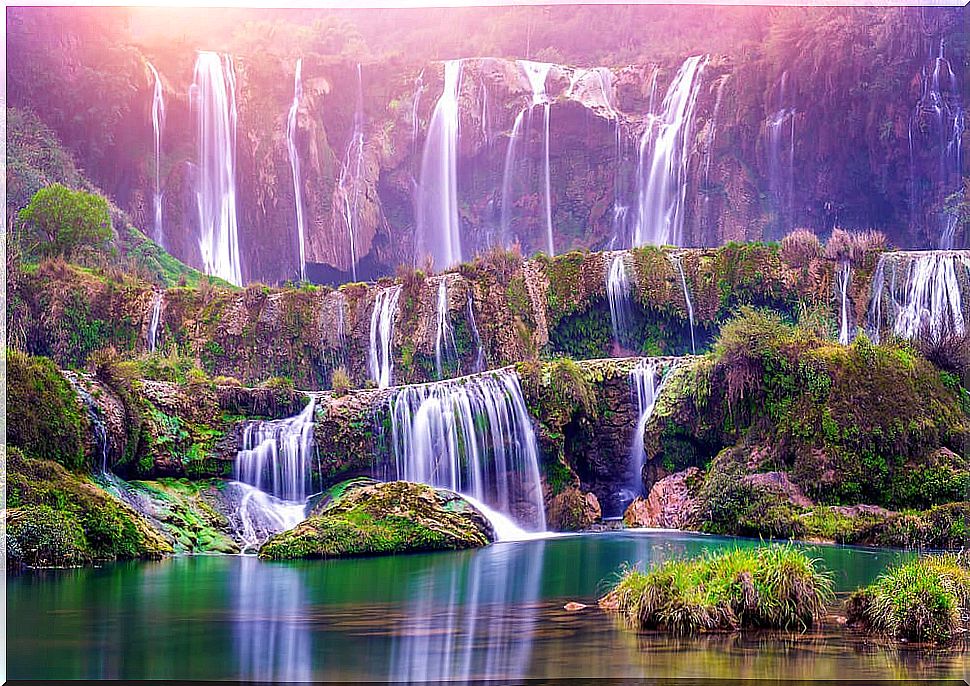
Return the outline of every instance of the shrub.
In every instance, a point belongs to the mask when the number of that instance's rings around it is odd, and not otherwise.
[[[947,554],[920,557],[890,568],[871,585],[852,594],[847,601],[848,622],[866,631],[880,633],[904,640],[943,642],[950,640],[960,627],[970,608],[970,572],[965,561],[956,555]]]
[[[826,604],[833,598],[831,574],[820,568],[818,561],[789,545],[767,545],[747,550],[737,549],[716,553],[706,553],[696,558],[685,560],[670,560],[654,566],[647,573],[629,569],[613,589],[599,601],[605,610],[623,613],[636,628],[660,629],[683,635],[704,631],[762,627],[806,630],[821,618]]]
[[[841,262],[847,261],[856,264],[861,262],[868,253],[884,251],[888,242],[885,235],[878,231],[869,230],[860,232],[850,232],[840,229],[834,229],[826,244],[825,255],[828,259]]]
[[[782,260],[797,268],[805,268],[814,260],[820,257],[823,253],[822,244],[816,234],[806,229],[798,229],[785,236],[781,241],[780,247]]]
[[[351,379],[346,369],[342,366],[339,366],[333,370],[331,378],[331,385],[335,395],[339,397],[346,395],[352,386]]]
[[[12,564],[36,567],[67,566],[78,565],[90,560],[85,548],[84,533],[76,517],[72,513],[56,510],[42,504],[9,511],[7,520],[8,566]]]

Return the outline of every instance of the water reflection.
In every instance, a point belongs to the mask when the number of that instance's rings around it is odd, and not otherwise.
[[[390,680],[423,681],[464,681],[477,678],[521,679],[527,676],[536,624],[545,541],[540,541],[532,545],[502,544],[495,546],[490,555],[475,555],[462,565],[451,565],[445,569],[430,567],[406,581],[408,600],[405,605],[403,622],[397,627],[393,642],[388,676]]]

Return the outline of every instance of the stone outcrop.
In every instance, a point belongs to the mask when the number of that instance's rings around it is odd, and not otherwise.
[[[630,527],[689,529],[696,527],[699,508],[696,491],[699,484],[700,472],[696,467],[666,477],[654,484],[646,499],[639,497],[632,502],[624,514],[624,523]]]

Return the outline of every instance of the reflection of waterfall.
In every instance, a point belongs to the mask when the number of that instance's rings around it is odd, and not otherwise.
[[[242,448],[236,458],[236,476],[238,480],[289,501],[302,501],[306,499],[312,479],[312,462],[315,455],[314,428],[315,399],[311,399],[304,410],[297,416],[282,420],[252,421],[247,423],[244,430]]]
[[[435,354],[436,370],[438,379],[443,379],[443,362],[451,360],[458,361],[457,347],[448,311],[448,295],[447,276],[442,276],[439,280],[437,291]]]
[[[795,110],[789,106],[788,71],[782,73],[778,92],[777,109],[765,120],[765,133],[767,145],[768,179],[770,192],[773,198],[776,212],[776,226],[775,235],[780,238],[793,227],[793,188],[794,174]],[[787,151],[783,151],[785,132],[789,133]]]
[[[960,97],[960,88],[949,61],[945,56],[945,43],[941,38],[938,56],[934,59],[932,72],[928,73],[924,66],[921,77],[921,94],[910,119],[909,133],[911,182],[911,204],[915,219],[925,202],[919,197],[922,185],[929,185],[930,201],[939,213],[939,248],[951,250],[954,246],[957,216],[944,212],[940,206],[948,194],[960,189],[962,182],[961,146],[965,125],[965,116]],[[930,166],[924,179],[918,179],[916,172],[916,139],[923,139],[922,144],[923,149],[935,154],[934,164]]]
[[[298,112],[303,93],[301,73],[302,73],[302,58],[297,60],[294,76],[294,94],[287,118],[286,131],[287,145],[293,180],[298,238],[298,249],[300,272],[301,281],[306,281],[305,232],[299,155],[296,143],[296,137],[298,126]]]
[[[221,57],[216,53],[203,51],[198,53],[190,96],[191,105],[197,116],[198,165],[196,183],[196,191],[199,227],[199,244],[204,271],[237,285],[242,284],[238,237],[235,176],[236,154],[236,121],[235,75],[232,58],[227,55]]]
[[[282,565],[264,565],[254,558],[239,559],[241,567],[236,574],[228,575],[235,587],[235,613],[232,618],[233,636],[232,644],[235,648],[238,672],[236,678],[241,681],[264,682],[268,683],[281,682],[310,681],[313,677],[313,653],[307,613],[309,607],[303,585],[302,570]]]
[[[149,352],[152,353],[156,352],[158,340],[158,330],[161,312],[163,305],[164,293],[160,291],[153,294],[152,303],[147,334],[147,343]]]
[[[443,90],[432,113],[423,152],[417,202],[417,249],[415,255],[417,262],[430,255],[436,269],[440,271],[460,263],[462,254],[457,193],[458,145],[459,133],[459,95],[462,71],[462,60],[445,61]]]
[[[353,281],[357,280],[356,270],[357,264],[356,244],[359,221],[359,212],[360,188],[363,183],[364,121],[361,65],[357,63],[357,97],[353,123],[353,128],[341,169],[336,191],[337,201],[334,206],[346,228],[350,268]]]
[[[375,298],[370,325],[369,367],[371,378],[377,383],[379,388],[386,388],[393,383],[393,352],[391,348],[398,303],[402,289],[401,284],[380,290]]]
[[[638,192],[637,217],[634,235],[634,245],[682,245],[684,213],[688,177],[687,168],[691,143],[691,132],[694,110],[707,57],[694,56],[685,60],[669,87],[664,99],[661,113],[656,117],[652,117],[640,141],[638,169]]]
[[[621,346],[629,333],[632,316],[632,311],[630,298],[631,286],[625,261],[625,253],[621,252],[615,254],[611,261],[607,276],[607,293],[610,310],[614,344]]]
[[[402,626],[396,627],[388,679],[424,683],[436,681],[460,683],[476,679],[521,680],[528,676],[537,626],[545,543],[539,542],[527,545],[507,544],[456,557],[447,567],[440,565],[404,579],[408,601]]]
[[[152,113],[154,148],[155,158],[155,182],[153,198],[154,212],[154,240],[164,247],[164,238],[162,214],[161,173],[161,142],[164,125],[165,115],[162,85],[158,72],[149,61],[148,66],[152,73],[154,78]]]
[[[852,272],[850,262],[844,261],[838,267],[836,271],[836,294],[840,302],[840,324],[839,343],[843,345],[848,345],[852,337],[850,329],[849,296]]]
[[[468,494],[536,530],[546,529],[538,463],[539,456],[536,437],[521,390],[518,375],[509,369],[492,372],[447,381],[400,387],[390,399],[392,436],[397,478],[429,484]]]
[[[693,306],[681,259],[675,255],[670,255],[670,259],[674,265],[678,272],[690,326],[691,346],[691,352],[696,354],[695,333],[695,326]]]
[[[968,313],[964,311],[963,293],[970,289],[970,252],[962,251],[885,252],[879,258],[871,287],[867,327],[870,337],[878,343],[884,330],[902,338],[911,339],[927,334],[935,341],[948,336],[958,337],[965,334]]]

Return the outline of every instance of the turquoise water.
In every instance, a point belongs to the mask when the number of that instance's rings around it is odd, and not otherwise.
[[[871,644],[834,626],[813,635],[721,635],[679,640],[655,634],[638,634],[594,605],[622,564],[650,562],[727,546],[756,544],[750,541],[663,532],[626,532],[582,535],[516,543],[501,543],[477,551],[292,563],[268,563],[244,556],[197,556],[85,569],[36,572],[8,579],[8,675],[12,678],[244,679],[271,680],[375,680],[619,676],[847,678],[966,677],[968,663],[962,652],[932,653]],[[811,550],[836,572],[836,590],[846,591],[866,583],[906,553],[819,545]],[[585,611],[567,612],[562,606],[570,600],[590,605]]]

